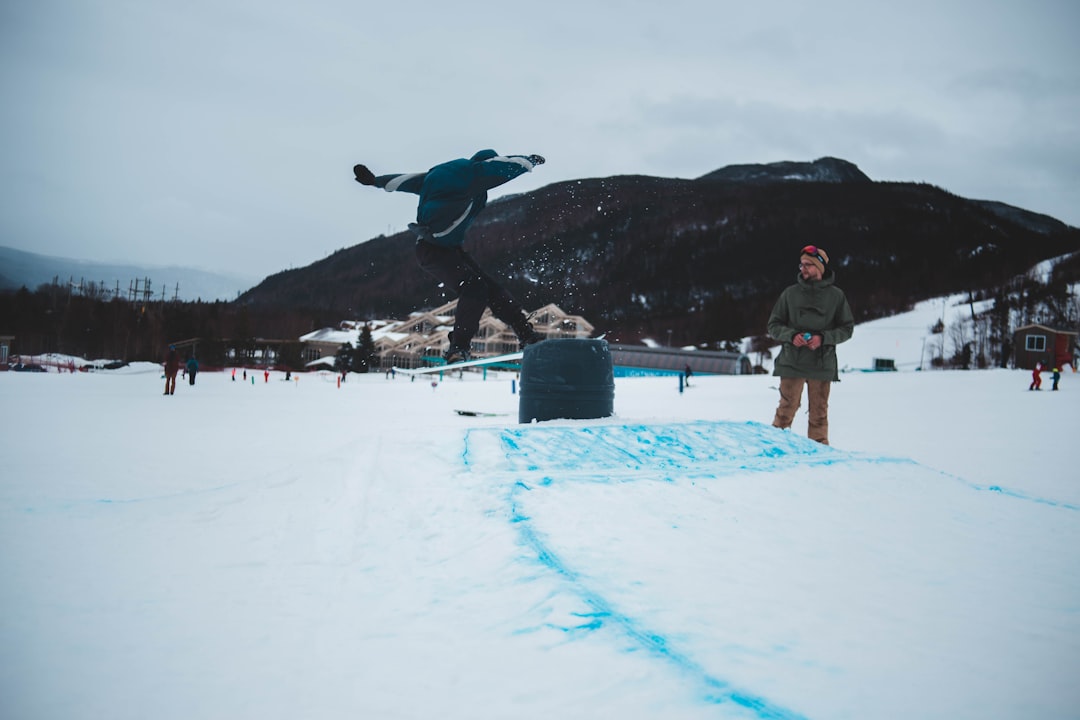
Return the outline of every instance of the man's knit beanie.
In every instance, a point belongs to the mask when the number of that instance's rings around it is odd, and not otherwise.
[[[803,247],[801,254],[801,258],[805,258],[809,260],[813,263],[824,273],[829,261],[828,254],[822,248],[811,245]]]

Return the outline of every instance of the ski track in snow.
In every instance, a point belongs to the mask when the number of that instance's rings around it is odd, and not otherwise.
[[[740,474],[775,473],[794,468],[898,464],[947,478],[974,491],[996,493],[1004,497],[1075,511],[1080,508],[1070,504],[1032,496],[997,486],[981,486],[905,459],[844,452],[756,422],[701,421],[669,424],[615,424],[477,429],[467,431],[462,459],[467,470],[502,478],[506,486],[507,517],[516,529],[522,546],[531,552],[535,560],[568,583],[570,590],[588,609],[569,614],[582,622],[565,626],[546,624],[574,641],[609,626],[631,641],[631,650],[643,651],[677,669],[697,687],[700,701],[712,704],[731,704],[759,719],[796,720],[807,716],[731,683],[679,647],[682,636],[669,634],[620,609],[619,603],[592,586],[587,575],[576,569],[572,553],[560,554],[529,512],[530,494],[564,483],[613,484],[654,481],[667,483],[703,481]],[[482,446],[494,451],[477,451]]]

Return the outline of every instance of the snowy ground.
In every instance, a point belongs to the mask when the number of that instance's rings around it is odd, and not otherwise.
[[[370,718],[1080,718],[1080,479],[1076,451],[1080,376],[1066,372],[1059,392],[1029,392],[1024,371],[848,373],[832,392],[831,449],[805,440],[805,413],[790,433],[768,427],[776,401],[774,377],[700,377],[681,395],[675,378],[619,379],[613,418],[519,425],[509,376],[445,380],[353,376],[340,389],[331,374],[233,383],[227,374],[204,374],[165,398],[157,367],[93,373],[0,373],[4,427],[0,442],[0,717],[13,719]],[[460,417],[454,408],[498,413],[490,417]],[[846,365],[864,367],[854,340]]]

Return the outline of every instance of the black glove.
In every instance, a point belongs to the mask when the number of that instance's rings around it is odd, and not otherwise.
[[[539,155],[530,155],[527,159],[534,165],[540,165],[545,163],[545,158]]]
[[[354,173],[356,181],[364,185],[375,185],[375,176],[366,166],[359,164],[354,166]]]

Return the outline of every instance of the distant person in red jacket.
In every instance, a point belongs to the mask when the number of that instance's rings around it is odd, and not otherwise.
[[[180,368],[180,361],[179,356],[174,345],[170,345],[166,357],[164,364],[165,375],[166,381],[164,395],[171,395],[175,393],[176,377]]]
[[[1032,375],[1033,380],[1029,386],[1029,390],[1041,390],[1041,376],[1042,366],[1041,362],[1037,362],[1033,370]]]

